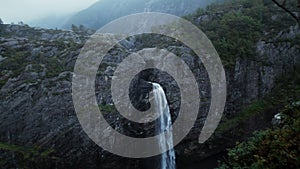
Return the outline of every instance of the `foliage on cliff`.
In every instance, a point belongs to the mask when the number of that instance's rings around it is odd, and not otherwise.
[[[279,32],[288,30],[292,26],[296,24],[294,20],[288,14],[281,10],[269,0],[228,0],[221,4],[213,4],[209,6],[204,10],[200,9],[194,14],[186,16],[185,18],[193,22],[207,35],[214,45],[222,60],[226,66],[232,66],[237,58],[253,58],[256,54],[256,43],[260,40],[267,41],[277,36]]]
[[[283,168],[300,168],[300,148],[299,144],[300,140],[300,101],[291,104],[286,107],[281,114],[281,118],[282,118],[280,126],[273,129],[269,129],[257,132],[247,141],[239,144],[228,152],[228,160],[219,169],[237,169],[241,168],[246,169]]]
[[[31,147],[27,147],[9,144],[0,142],[0,153],[1,151],[0,160],[0,166],[5,166],[10,165],[15,166],[15,168],[32,169],[32,168],[45,167],[45,165],[50,165],[51,163],[58,162],[58,158],[54,156],[54,150],[52,149],[42,149],[41,147],[37,146]],[[7,160],[7,156],[9,156],[12,158],[9,160]],[[12,163],[13,161],[13,164],[9,164]]]
[[[286,168],[300,168],[300,148],[299,144],[300,140],[300,89],[300,74],[298,69],[297,71],[293,72],[287,77],[281,78],[279,84],[273,91],[269,98],[264,100],[265,105],[276,107],[281,107],[285,105],[281,110],[278,117],[277,122],[273,127],[265,130],[255,132],[253,136],[246,141],[239,143],[233,148],[228,150],[228,159],[224,161],[220,168],[221,169],[238,169],[243,168],[243,169]]]

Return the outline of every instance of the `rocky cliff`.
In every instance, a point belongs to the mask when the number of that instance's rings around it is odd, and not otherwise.
[[[77,119],[72,102],[71,80],[73,68],[78,55],[85,42],[89,38],[88,34],[57,30],[51,30],[32,28],[25,25],[2,25],[0,27],[0,122],[0,166],[6,168],[140,168],[144,164],[143,160],[122,158],[106,152],[91,141],[82,129]],[[186,158],[204,158],[220,152],[234,141],[233,137],[225,140],[223,133],[215,136],[205,144],[201,145],[196,142],[210,105],[210,85],[207,73],[199,58],[185,45],[166,37],[142,35],[125,39],[107,54],[99,68],[96,81],[96,90],[99,107],[105,114],[106,120],[116,129],[120,132],[138,137],[144,137],[152,134],[153,124],[141,125],[130,122],[119,115],[113,105],[110,92],[111,79],[118,63],[131,53],[147,47],[164,48],[181,57],[191,69],[198,83],[202,101],[197,121],[190,133],[175,149],[179,162]],[[238,56],[233,58],[227,66],[227,58],[221,58],[225,64],[228,90],[224,120],[233,118],[241,112],[242,108],[257,99],[266,96],[274,87],[278,78],[286,75],[298,67],[300,59],[299,43],[295,43],[300,34],[298,26],[291,25],[277,32],[271,38],[267,29],[255,43],[253,57],[246,57]],[[165,89],[173,120],[176,118],[180,105],[180,95],[177,84],[171,76],[157,70],[150,70],[137,76],[143,79],[160,83]],[[210,15],[202,15],[195,16],[194,22],[203,22],[203,18],[209,18]],[[262,122],[267,123],[273,114],[269,114]],[[230,127],[225,133],[231,133]]]

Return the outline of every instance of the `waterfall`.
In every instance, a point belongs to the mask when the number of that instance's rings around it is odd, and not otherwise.
[[[153,93],[155,105],[155,111],[159,113],[161,115],[156,126],[156,134],[157,134],[161,133],[167,129],[171,132],[167,132],[167,136],[163,135],[158,138],[159,146],[160,150],[163,150],[170,149],[170,150],[162,154],[161,153],[160,163],[161,169],[174,169],[176,168],[175,161],[175,153],[173,147],[172,125],[171,117],[169,108],[167,100],[164,91],[160,85],[156,83],[153,83]]]

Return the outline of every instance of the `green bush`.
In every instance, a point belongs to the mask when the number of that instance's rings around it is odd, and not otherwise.
[[[294,102],[294,103],[286,107],[281,114],[282,120],[281,125],[273,129],[269,129],[262,131],[257,132],[247,141],[239,144],[228,152],[228,160],[221,165],[218,169],[264,169],[295,168],[293,169],[300,168],[300,145],[299,147],[300,139],[300,102]]]

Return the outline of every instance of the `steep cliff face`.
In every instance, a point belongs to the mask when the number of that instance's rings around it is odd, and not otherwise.
[[[237,58],[233,67],[226,69],[227,83],[227,99],[223,119],[215,134],[204,144],[200,145],[195,142],[198,133],[196,127],[194,130],[197,134],[192,134],[186,138],[190,142],[183,146],[179,145],[178,149],[184,149],[184,153],[182,155],[183,161],[190,161],[194,157],[197,164],[197,159],[203,159],[224,152],[226,148],[234,146],[237,142],[245,140],[255,131],[271,126],[271,120],[281,106],[280,103],[274,107],[265,104],[262,100],[268,98],[270,93],[278,83],[282,84],[279,79],[283,79],[292,72],[299,68],[300,54],[299,46],[287,41],[282,41],[279,39],[294,38],[299,35],[299,28],[293,26],[286,32],[280,32],[280,34],[269,43],[265,41],[259,41],[256,46],[257,54],[254,58]]]
[[[234,107],[237,108],[237,105],[243,105],[248,104],[255,99],[263,97],[267,95],[272,89],[275,85],[275,82],[277,78],[284,76],[289,72],[294,71],[299,64],[299,46],[291,41],[287,41],[287,39],[294,39],[300,34],[298,26],[292,26],[286,31],[281,31],[278,36],[273,39],[266,40],[260,40],[256,46],[257,54],[254,58],[250,59],[244,58],[239,58],[236,60],[233,72],[228,74],[230,76],[229,81],[229,95],[228,100],[233,102]],[[235,109],[232,113],[239,112],[239,109]]]
[[[11,25],[1,25],[0,49],[1,61],[1,96],[0,111],[1,127],[0,131],[1,153],[1,168],[19,167],[23,168],[51,168],[55,167],[62,168],[124,168],[124,166],[132,167],[130,160],[126,161],[121,158],[117,158],[101,149],[89,139],[82,129],[77,119],[72,102],[71,87],[72,72],[77,57],[83,44],[87,40],[88,36],[68,31],[62,31],[31,28],[27,26]],[[108,106],[105,110],[107,119],[113,126],[118,127],[118,121],[116,115]]]
[[[0,137],[1,167],[9,168],[27,166],[31,168],[127,168],[140,168],[144,160],[127,159],[115,156],[105,151],[92,142],[84,132],[77,119],[72,102],[71,80],[74,64],[78,55],[88,36],[68,31],[37,29],[26,26],[12,25],[0,25],[0,85],[1,89],[0,102]],[[215,136],[213,141],[203,145],[196,143],[210,104],[210,85],[207,73],[199,58],[186,46],[167,37],[155,36],[136,36],[123,41],[106,55],[100,67],[95,84],[99,107],[105,114],[106,120],[120,132],[129,135],[140,137],[153,135],[153,124],[142,125],[131,122],[120,116],[115,109],[111,98],[110,85],[112,77],[118,63],[131,53],[147,47],[165,48],[182,58],[192,71],[198,83],[201,96],[201,106],[196,124],[187,137],[175,148],[177,156],[182,157],[204,158],[212,154],[222,151],[227,144],[225,139]],[[278,77],[284,76],[297,67],[300,61],[299,45],[293,41],[298,38],[300,33],[298,27],[290,26],[287,30],[279,31],[275,37],[269,38],[261,37],[255,44],[256,53],[254,57],[236,57],[231,65],[226,67],[228,94],[225,112],[227,118],[233,117],[240,112],[243,107],[256,99],[267,95],[273,88]],[[163,87],[168,99],[173,120],[175,120],[180,106],[180,94],[177,84],[171,76],[157,70],[150,70],[140,74],[137,78],[160,83]],[[195,19],[207,18],[204,14]]]
[[[274,5],[268,1],[241,1],[237,3],[232,1],[228,1],[222,5],[211,6],[205,11],[200,11],[198,14],[187,17],[202,29],[211,39],[220,55],[226,70],[228,92],[226,106],[223,119],[216,132],[205,144],[199,145],[193,140],[197,139],[191,135],[190,143],[185,147],[178,146],[178,149],[185,149],[183,158],[190,162],[192,157],[196,157],[195,162],[201,158],[207,158],[213,154],[217,154],[233,146],[238,142],[247,139],[256,130],[260,130],[271,125],[271,119],[281,105],[271,106],[267,105],[261,100],[265,99],[278,83],[284,83],[277,79],[283,79],[289,74],[296,71],[299,66],[299,29],[295,22],[282,11],[278,11]]]

